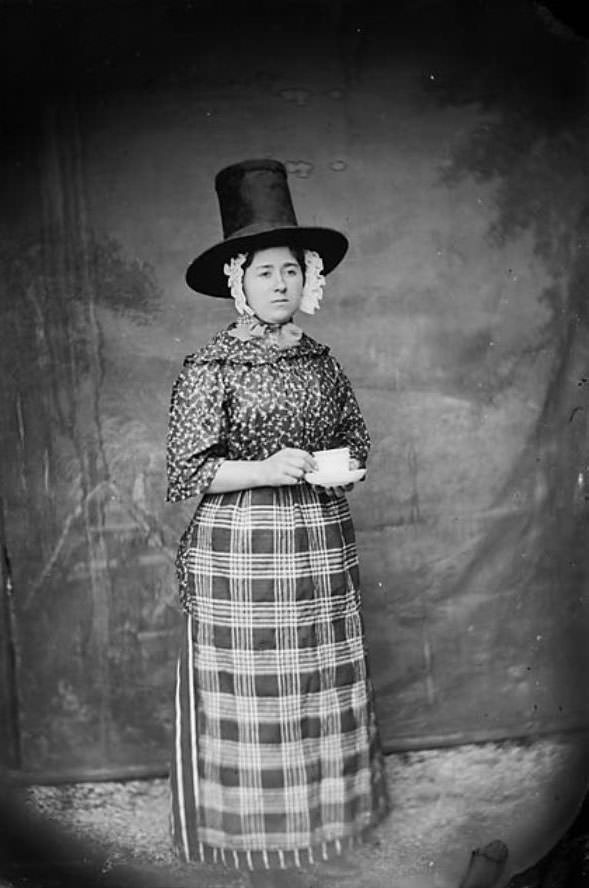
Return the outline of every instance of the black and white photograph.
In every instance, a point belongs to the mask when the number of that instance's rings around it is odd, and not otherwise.
[[[0,888],[581,888],[589,883],[589,33],[576,4],[515,0],[1,0],[0,413]]]

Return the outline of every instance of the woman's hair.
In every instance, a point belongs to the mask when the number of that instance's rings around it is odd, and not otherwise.
[[[298,246],[287,243],[278,246],[283,246],[289,249],[300,267],[303,277],[303,282],[305,282],[305,277],[306,267],[304,249]],[[244,273],[251,264],[255,255],[259,250],[255,249],[247,253],[245,262],[243,263],[242,268]]]

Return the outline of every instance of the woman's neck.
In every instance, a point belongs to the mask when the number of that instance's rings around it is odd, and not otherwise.
[[[238,320],[238,324],[253,325],[261,325],[270,329],[278,329],[293,322],[294,315],[283,321],[276,322],[266,320],[255,314],[253,315],[241,316]]]

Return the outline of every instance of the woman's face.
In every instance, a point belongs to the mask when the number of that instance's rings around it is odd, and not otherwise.
[[[283,323],[289,320],[300,307],[304,282],[301,267],[289,247],[273,247],[258,251],[254,255],[251,263],[244,272],[243,287],[247,302],[261,321],[272,324]]]

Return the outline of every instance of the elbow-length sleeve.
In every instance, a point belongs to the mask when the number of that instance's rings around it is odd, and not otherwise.
[[[350,450],[350,456],[358,461],[361,467],[365,468],[371,444],[370,436],[350,381],[337,361],[333,359],[337,377],[337,394],[339,406],[339,413],[336,432],[337,446],[347,446]]]
[[[187,360],[173,387],[171,399],[167,443],[167,468],[168,484],[166,500],[171,503],[200,495],[205,492],[226,455],[226,434],[227,422],[224,407],[224,390],[220,361],[193,363]]]

